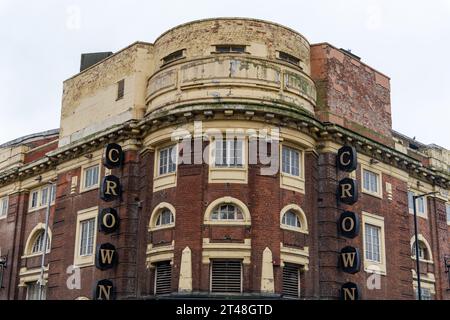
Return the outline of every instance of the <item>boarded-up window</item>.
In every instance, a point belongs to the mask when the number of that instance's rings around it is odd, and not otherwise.
[[[282,291],[284,297],[295,298],[299,298],[300,294],[300,269],[298,265],[289,264],[285,264],[283,268],[283,278]]]
[[[214,260],[211,264],[211,292],[216,293],[242,293],[242,262],[238,260]]]
[[[119,100],[123,98],[124,96],[124,82],[125,80],[124,79],[120,80],[117,84],[117,100]]]
[[[155,294],[157,295],[166,294],[170,294],[171,292],[171,276],[172,268],[169,260],[164,262],[161,262],[156,265],[155,274]]]

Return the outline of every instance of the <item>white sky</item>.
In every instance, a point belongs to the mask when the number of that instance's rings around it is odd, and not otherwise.
[[[279,0],[264,1],[224,0],[207,1],[203,0],[140,1],[134,0],[85,1],[43,0],[35,1],[13,0],[0,0],[0,143],[28,134],[59,127],[60,109],[63,80],[78,72],[81,52],[116,51],[138,40],[152,42],[164,31],[181,23],[203,18],[220,17],[248,17],[269,20],[288,26],[302,33],[311,43],[328,42],[338,47],[350,49],[366,63],[391,77],[391,92],[394,129],[425,143],[436,143],[450,150],[450,0],[417,1],[367,0],[299,0],[295,1]]]

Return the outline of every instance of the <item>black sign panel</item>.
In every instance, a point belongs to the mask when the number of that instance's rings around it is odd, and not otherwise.
[[[124,154],[121,146],[115,143],[111,143],[106,146],[106,148],[104,156],[104,165],[109,169],[117,168],[118,167],[122,166],[124,158]]]
[[[350,146],[344,146],[338,150],[337,159],[337,165],[338,169],[347,172],[351,172],[357,169],[357,153],[355,148]]]
[[[342,270],[347,273],[354,274],[359,272],[360,270],[360,265],[361,263],[359,251],[358,249],[350,246],[346,246],[348,247],[343,248],[340,253],[340,262]]]
[[[94,288],[94,300],[114,300],[115,297],[114,286],[111,280],[105,279],[104,279],[97,282]]]
[[[97,246],[96,259],[96,267],[99,269],[104,270],[112,268],[115,266],[118,260],[117,252],[115,246],[109,243],[105,243]]]
[[[351,205],[357,202],[358,200],[358,194],[357,181],[349,178],[344,178],[339,182],[337,196],[339,201],[346,204]]]
[[[122,198],[121,197],[122,191],[120,182],[119,178],[113,175],[108,175],[110,176],[105,176],[102,180],[100,191],[100,198],[105,201],[111,201]]]
[[[117,230],[119,226],[119,217],[117,211],[113,208],[105,208],[100,211],[98,218],[99,231],[104,232],[102,233],[108,234],[113,232]]]
[[[354,283],[350,282],[346,282],[348,283],[343,284],[341,288],[341,300],[359,300],[359,290],[358,286]]]
[[[342,236],[352,239],[359,235],[359,231],[360,227],[359,217],[353,212],[349,211],[344,211],[341,215],[338,222],[339,231]]]

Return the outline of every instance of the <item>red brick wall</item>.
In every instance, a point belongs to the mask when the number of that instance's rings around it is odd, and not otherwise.
[[[390,87],[389,78],[330,45],[324,44],[311,45],[311,76],[316,83],[318,98],[316,109],[316,114],[320,120],[335,123],[360,133],[375,140],[388,144],[392,144],[390,139],[392,126],[390,99]]]

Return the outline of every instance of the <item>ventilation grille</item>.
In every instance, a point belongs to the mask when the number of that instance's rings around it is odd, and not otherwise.
[[[157,264],[155,274],[155,293],[156,295],[167,294],[171,293],[171,267],[170,262],[165,262]]]
[[[299,271],[299,267],[295,265],[291,265],[287,264],[283,267],[283,287],[282,289],[284,297],[297,298],[300,296],[300,292]]]
[[[242,291],[241,261],[213,261],[211,268],[211,292],[222,293],[241,293]]]

